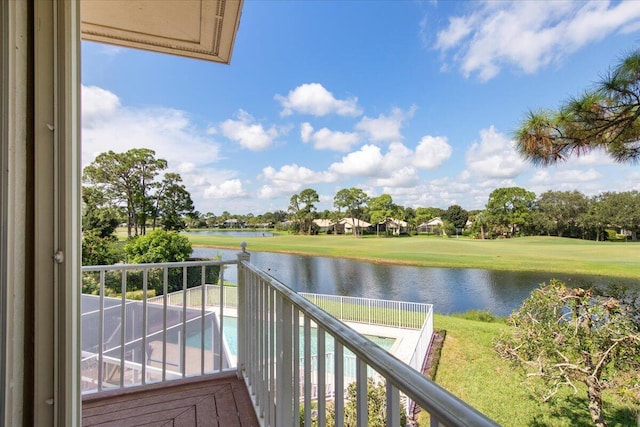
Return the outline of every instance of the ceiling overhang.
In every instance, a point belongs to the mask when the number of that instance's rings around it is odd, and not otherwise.
[[[134,48],[195,58],[228,64],[230,61],[236,35],[239,25],[243,0],[81,0],[81,30],[83,39]]]

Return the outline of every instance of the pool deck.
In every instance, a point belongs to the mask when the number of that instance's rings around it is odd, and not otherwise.
[[[383,337],[395,339],[394,343],[388,352],[408,365],[410,361],[417,344],[420,334],[419,330],[401,328],[350,322],[343,322],[357,332],[363,335]]]

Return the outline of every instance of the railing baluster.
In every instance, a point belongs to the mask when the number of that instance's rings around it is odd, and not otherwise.
[[[201,276],[200,280],[201,286],[201,317],[200,340],[200,374],[203,375],[205,371],[205,348],[204,344],[205,338],[205,319],[206,303],[205,280],[205,267],[204,264],[201,268]]]
[[[142,337],[141,343],[142,347],[141,352],[141,383],[146,384],[147,377],[146,379],[147,370],[146,370],[148,358],[147,351],[147,336],[149,332],[148,328],[147,319],[147,303],[148,273],[148,269],[143,267],[143,296],[142,321]]]
[[[267,419],[270,420],[270,426],[276,426],[275,400],[276,396],[276,386],[275,379],[276,381],[275,364],[277,360],[275,342],[275,329],[276,321],[275,302],[276,292],[268,287],[269,315],[269,340],[268,361],[269,371],[269,396],[268,403],[269,411]]]
[[[336,340],[334,343],[335,354],[334,365],[334,397],[335,419],[335,427],[342,427],[344,424],[344,356],[343,345]]]
[[[219,359],[218,363],[219,371],[222,371],[223,367],[224,340],[224,308],[225,304],[224,285],[224,268],[221,267],[219,271],[220,271],[220,276],[219,280],[220,284],[219,301],[220,299],[219,308],[219,346],[218,353]],[[213,351],[214,342],[212,338],[212,349]]]
[[[294,420],[298,420],[300,412],[300,311],[294,306],[292,306],[293,326],[293,332],[292,330],[293,340],[292,359],[293,365],[293,410]]]
[[[311,363],[310,328],[310,318],[307,316],[304,317],[304,403],[304,426],[311,426],[311,402],[312,398],[311,391]]]
[[[120,329],[121,333],[120,348],[120,388],[124,388],[125,360],[125,348],[126,336],[125,338],[126,330],[126,292],[127,280],[126,271],[122,269],[121,276],[121,318]]]
[[[317,382],[318,386],[318,425],[323,427],[326,423],[326,360],[325,356],[326,352],[325,339],[325,331],[320,325],[316,325],[317,339],[317,372],[318,378]]]
[[[400,427],[400,404],[399,391],[387,378],[386,383],[386,411],[387,427]]]
[[[99,300],[98,332],[98,341],[97,345],[98,355],[98,392],[102,392],[103,384],[104,368],[103,363],[104,327],[104,313],[105,271],[100,269]]]
[[[182,379],[186,377],[186,366],[187,362],[186,353],[186,347],[187,333],[186,329],[187,323],[187,298],[189,294],[187,293],[188,281],[188,267],[184,266],[182,270],[182,315],[182,323],[181,327],[182,333],[180,344],[180,359]]]
[[[356,358],[356,402],[357,424],[358,427],[366,427],[368,423],[368,397],[367,399],[368,392],[367,365],[360,358]]]
[[[166,381],[166,374],[167,344],[167,305],[168,283],[168,268],[163,268],[163,315],[162,319],[163,323],[162,340],[162,382]]]
[[[285,373],[284,370],[284,357],[280,353],[284,348],[283,302],[281,297],[276,296],[275,307],[276,320],[275,325],[275,345],[278,354],[275,358],[275,393],[274,391],[276,405],[275,406],[276,411],[275,418],[280,426],[285,426],[284,421],[285,416],[284,411],[285,405],[284,398],[285,389],[284,382]]]
[[[268,410],[267,406],[268,368],[268,302],[267,287],[265,283],[256,277],[256,283],[259,293],[258,297],[259,311],[258,327],[260,332],[259,337],[259,347],[257,364],[259,372],[258,379],[259,383],[261,415],[264,417]]]

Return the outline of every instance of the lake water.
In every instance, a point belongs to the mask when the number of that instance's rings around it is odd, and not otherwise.
[[[219,236],[242,237],[275,237],[276,235],[268,231],[250,230],[242,231],[244,230],[203,230],[201,231],[190,231],[186,234],[201,235],[215,235]]]
[[[251,252],[251,263],[267,272],[295,291],[416,302],[434,304],[434,312],[446,314],[468,311],[472,309],[489,310],[493,313],[502,316],[508,315],[519,306],[540,283],[547,282],[552,278],[561,279],[571,286],[578,286],[586,282],[602,285],[606,285],[614,281],[640,292],[640,279],[615,279],[593,276],[532,272],[511,272],[476,269],[417,267],[381,264],[338,258],[317,257],[261,252]],[[206,248],[195,248],[193,254],[197,257],[213,257],[219,254],[224,260],[235,259],[238,251]],[[237,277],[236,268],[226,268],[225,279],[235,283]]]

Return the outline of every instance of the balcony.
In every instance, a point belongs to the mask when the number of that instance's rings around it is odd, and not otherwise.
[[[372,383],[382,384],[386,392],[386,426],[399,426],[403,413],[412,414],[416,406],[429,413],[432,426],[480,426],[497,424],[420,374],[432,333],[432,311],[430,305],[299,294],[250,263],[250,255],[243,247],[235,260],[155,264],[83,267],[83,282],[94,289],[94,295],[82,294],[82,351],[83,426],[103,423],[115,425],[165,424],[178,425],[265,426],[326,425],[329,420],[332,425],[368,425],[367,386]],[[394,356],[355,330],[381,329],[383,324],[408,332],[411,351]],[[237,268],[237,286],[225,285],[224,274],[230,268]],[[354,406],[357,421],[345,417],[346,405]],[[140,300],[127,299],[126,291],[135,288]],[[108,296],[107,290],[119,289],[117,298]]]

